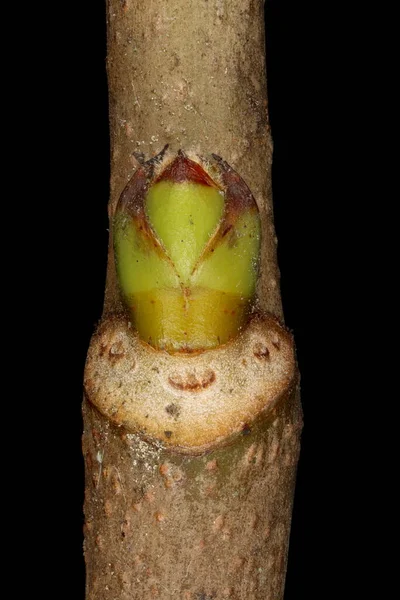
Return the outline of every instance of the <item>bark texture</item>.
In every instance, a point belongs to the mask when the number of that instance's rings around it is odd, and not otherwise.
[[[150,445],[140,436],[113,425],[87,402],[84,407],[85,426],[84,449],[87,464],[86,523],[87,600],[149,600],[153,598],[188,600],[279,600],[283,598],[288,541],[301,422],[299,399],[292,389],[277,410],[257,427],[243,434],[234,444],[199,456],[183,455],[166,450],[160,445]]]
[[[109,211],[112,218],[118,198],[138,164],[132,153],[143,152],[146,159],[160,151],[164,145],[206,158],[214,152],[230,163],[246,182],[259,205],[262,222],[261,273],[257,289],[257,308],[260,316],[237,341],[199,356],[170,356],[142,344],[133,333],[124,314],[116,279],[111,231],[105,303],[102,321],[91,343],[85,375],[84,426],[83,446],[86,461],[85,554],[87,569],[87,600],[221,600],[282,600],[283,595],[294,486],[302,419],[293,339],[283,326],[272,210],[270,169],[272,152],[267,109],[263,9],[262,0],[171,0],[167,2],[143,0],[108,0],[108,64],[112,166]]]

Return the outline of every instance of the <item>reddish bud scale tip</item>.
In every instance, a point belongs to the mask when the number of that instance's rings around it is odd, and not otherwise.
[[[237,172],[224,160],[216,154],[212,154],[212,156],[217,163],[225,190],[226,196],[226,204],[228,221],[229,220],[235,221],[236,215],[245,210],[258,210],[258,207],[254,198],[249,188]]]
[[[157,179],[156,182],[167,180],[177,183],[190,182],[204,185],[216,188],[218,187],[215,183],[199,164],[189,159],[184,154],[178,154],[171,164],[166,167],[166,168]]]
[[[222,177],[223,182],[226,189],[226,203],[227,213],[233,217],[247,210],[258,210],[258,208],[254,198],[251,192],[241,177],[234,171],[232,169],[223,172]]]
[[[142,212],[144,216],[144,199],[147,193],[149,185],[149,179],[151,178],[151,174],[152,168],[144,166],[138,169],[125,187],[120,197],[116,208],[116,212],[124,212],[133,216],[140,216]]]

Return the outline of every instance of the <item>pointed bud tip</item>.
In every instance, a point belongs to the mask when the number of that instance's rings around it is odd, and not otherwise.
[[[199,164],[187,158],[183,152],[179,152],[175,159],[165,168],[157,179],[157,182],[168,180],[177,183],[190,182],[204,185],[212,187],[217,187],[216,183],[211,178]]]

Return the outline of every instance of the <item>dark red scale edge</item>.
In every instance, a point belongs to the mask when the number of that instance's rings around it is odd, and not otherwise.
[[[181,152],[173,161],[160,175],[156,180],[156,183],[166,180],[176,183],[190,182],[205,185],[211,187],[217,188],[217,185],[199,164],[189,159]]]

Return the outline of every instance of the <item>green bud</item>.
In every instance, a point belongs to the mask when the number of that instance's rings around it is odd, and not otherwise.
[[[199,351],[217,346],[236,336],[245,323],[252,306],[257,277],[260,242],[260,221],[257,206],[249,190],[241,179],[227,164],[217,157],[215,178],[211,177],[200,164],[179,153],[177,157],[155,177],[154,159],[141,166],[126,187],[119,200],[113,226],[115,255],[118,278],[124,301],[134,325],[142,339],[157,348],[169,351]]]

